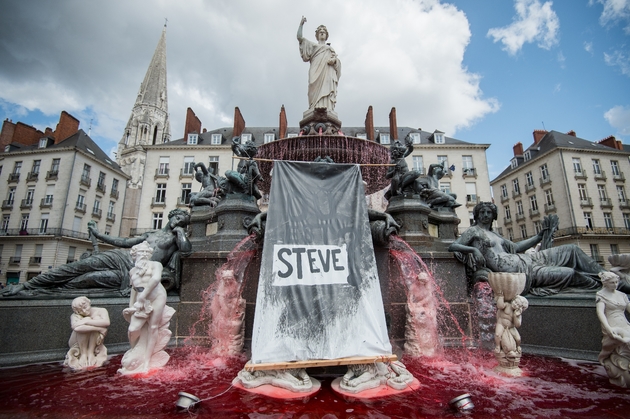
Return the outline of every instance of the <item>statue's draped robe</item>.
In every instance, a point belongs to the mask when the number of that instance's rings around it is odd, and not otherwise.
[[[338,81],[341,74],[341,64],[334,51],[328,44],[317,44],[302,37],[299,46],[300,52],[302,59],[306,62],[310,62],[308,95],[309,103],[309,109],[320,108],[325,108],[333,112],[335,107]],[[329,60],[335,57],[335,65],[328,64]]]

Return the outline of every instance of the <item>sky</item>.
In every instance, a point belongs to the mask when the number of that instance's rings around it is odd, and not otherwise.
[[[533,130],[575,131],[578,137],[595,142],[612,135],[625,144],[630,144],[630,0],[258,0],[119,0],[97,1],[71,0],[3,0],[0,9],[0,117],[33,125],[39,129],[54,128],[63,109],[73,115],[105,152],[112,154],[121,138],[141,84],[167,18],[168,101],[172,139],[183,138],[186,109],[190,106],[208,130],[232,126],[234,108],[238,106],[248,126],[277,126],[280,108],[284,104],[290,126],[297,126],[307,106],[308,64],[300,59],[296,34],[301,17],[305,15],[304,37],[314,40],[315,27],[325,23],[330,35],[329,41],[342,62],[336,110],[344,126],[363,126],[368,106],[373,106],[376,125],[387,126],[390,109],[396,107],[398,126],[444,131],[448,136],[472,143],[492,144],[486,153],[491,180],[509,165],[513,144],[531,145]]]

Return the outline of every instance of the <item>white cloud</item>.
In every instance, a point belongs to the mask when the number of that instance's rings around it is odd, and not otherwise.
[[[585,51],[591,54],[592,56],[593,52],[593,43],[591,42],[584,42],[584,47]]]
[[[609,54],[604,52],[604,59],[606,63],[611,66],[617,66],[624,75],[630,76],[630,58],[626,52],[617,50]]]
[[[630,107],[619,106],[615,106],[604,113],[604,117],[611,126],[616,129],[619,134],[617,135],[630,135]]]
[[[624,29],[625,32],[630,34],[630,0],[596,0],[596,2],[603,5],[603,10],[600,16],[600,24],[604,26],[611,22],[624,21],[626,25]],[[588,3],[593,4],[593,0]]]
[[[515,0],[515,7],[517,14],[512,24],[501,28],[491,28],[486,35],[493,38],[495,43],[499,41],[503,43],[503,50],[507,51],[510,55],[514,55],[519,52],[525,43],[531,43],[536,42],[539,47],[548,50],[558,43],[559,29],[559,20],[556,14],[552,9],[552,2],[548,1],[543,4],[538,0]]]

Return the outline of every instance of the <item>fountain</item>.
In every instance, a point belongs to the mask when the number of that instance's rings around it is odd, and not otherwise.
[[[396,142],[392,151],[376,143],[342,135],[341,122],[333,111],[341,64],[332,50],[334,67],[333,90],[322,100],[333,108],[319,107],[321,97],[313,93],[314,105],[303,115],[301,136],[282,139],[260,146],[256,153],[237,139],[232,142],[236,154],[244,159],[237,170],[202,186],[209,187],[207,196],[200,196],[190,215],[190,255],[182,259],[179,293],[166,301],[176,309],[171,326],[174,332],[167,365],[136,378],[115,373],[124,361],[121,348],[107,344],[111,354],[103,367],[77,373],[64,371],[60,363],[32,364],[0,369],[0,416],[73,418],[82,415],[97,417],[182,417],[186,413],[217,417],[449,417],[471,411],[480,417],[537,417],[555,415],[565,417],[624,417],[630,405],[626,391],[610,384],[603,366],[587,361],[574,361],[521,354],[522,378],[505,377],[493,371],[497,361],[491,352],[482,349],[477,336],[493,334],[488,325],[494,314],[487,301],[493,290],[481,281],[472,288],[475,310],[471,313],[465,270],[446,249],[456,240],[455,198],[438,194],[434,179],[424,178],[397,164],[412,144]],[[255,196],[271,188],[273,160],[312,161],[318,158],[332,163],[304,163],[295,167],[307,167],[325,180],[338,168],[358,163],[367,194],[387,187],[388,164],[397,165],[390,177],[397,187],[390,193],[389,216],[366,211],[371,217],[367,239],[312,248],[313,261],[305,258],[314,282],[325,266],[350,269],[343,258],[333,259],[339,250],[360,258],[368,249],[373,256],[367,265],[357,268],[364,275],[355,275],[353,286],[370,288],[374,293],[360,301],[348,286],[341,301],[304,293],[320,311],[301,314],[299,304],[284,299],[274,321],[302,339],[288,348],[299,355],[286,357],[287,349],[273,341],[275,331],[265,331],[265,319],[255,315],[268,301],[258,299],[261,287],[274,299],[287,290],[265,282],[270,277],[266,262],[285,259],[280,271],[289,278],[289,265],[297,269],[296,249],[275,249],[274,244],[295,243],[278,239],[272,199],[269,218],[257,208]],[[366,354],[361,342],[342,336],[343,324],[337,322],[333,340],[311,326],[327,326],[327,314],[362,309],[354,303],[366,300],[373,304],[359,319],[371,318],[361,333],[369,335],[376,350]],[[323,217],[307,221],[319,223],[320,229],[283,232],[324,237],[336,219]],[[333,352],[336,359],[312,359],[327,353],[320,343],[348,342]],[[310,201],[319,210],[339,199],[338,195]],[[373,360],[349,361],[349,346]],[[292,382],[289,392],[268,391],[267,384],[284,385]],[[2,307],[5,314],[22,303],[11,299]],[[108,338],[121,329],[111,309],[112,324]],[[317,28],[318,42],[328,36],[326,29]],[[254,368],[272,360],[276,369]],[[209,190],[218,184],[224,192],[217,195]],[[274,352],[283,352],[284,366],[274,356]],[[294,360],[313,361],[295,368]],[[297,250],[297,255],[309,257],[308,251]],[[325,290],[334,284],[315,284]],[[188,254],[187,240],[180,249]],[[301,31],[304,17],[297,36],[302,46]],[[44,310],[37,309],[39,324]],[[348,232],[345,241],[357,233]],[[242,368],[251,357],[249,368]]]

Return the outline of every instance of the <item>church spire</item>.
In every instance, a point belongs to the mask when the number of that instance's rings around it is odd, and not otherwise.
[[[139,90],[136,102],[136,106],[141,105],[153,106],[164,111],[167,115],[168,111],[167,94],[166,48],[166,22],[165,24],[160,39],[156,48],[148,69]]]

